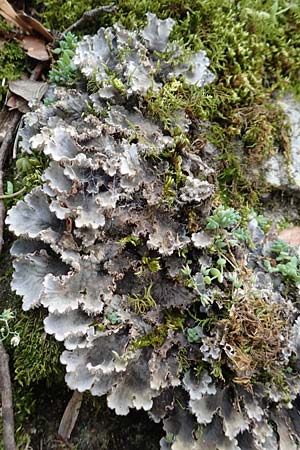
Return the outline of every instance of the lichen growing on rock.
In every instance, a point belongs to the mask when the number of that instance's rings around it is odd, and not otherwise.
[[[215,191],[214,153],[202,151],[201,156],[189,142],[190,121],[185,111],[178,110],[166,126],[147,117],[145,94],[163,89],[167,82],[183,78],[187,85],[204,86],[214,80],[204,51],[187,56],[176,42],[168,42],[174,22],[170,19],[160,20],[148,13],[148,23],[142,31],[128,31],[120,26],[99,30],[98,35],[85,37],[78,45],[74,59],[90,91],[54,88],[49,91],[47,104],[26,115],[20,146],[24,152],[41,151],[51,160],[43,175],[43,186],[36,188],[8,212],[7,224],[18,238],[11,251],[15,257],[13,287],[23,298],[24,311],[42,305],[50,312],[44,323],[46,332],[53,335],[66,346],[60,360],[66,365],[66,381],[70,388],[107,396],[108,405],[120,415],[126,415],[131,408],[147,410],[154,421],[163,420],[166,436],[161,442],[161,449],[283,449],[287,441],[290,449],[296,448],[299,433],[296,408],[299,380],[297,361],[299,347],[297,307],[293,304],[295,289],[287,290],[281,270],[271,272],[262,260],[271,262],[274,255],[266,237],[253,218],[248,225],[233,208],[211,208]],[[266,363],[257,360],[258,355],[269,357]],[[277,324],[276,335],[270,321]]]

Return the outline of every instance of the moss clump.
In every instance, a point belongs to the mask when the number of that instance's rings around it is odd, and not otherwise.
[[[28,70],[28,58],[23,50],[19,46],[16,42],[6,42],[0,44],[0,79],[2,82],[0,85],[0,104],[2,107],[7,91],[7,84],[8,80],[18,79],[22,74]],[[0,27],[2,26],[0,21]],[[1,80],[5,80],[4,82]]]
[[[167,338],[169,332],[173,333],[179,330],[184,331],[184,323],[186,319],[184,313],[178,312],[173,311],[173,312],[168,311],[164,311],[165,323],[154,328],[152,332],[145,335],[139,338],[131,344],[132,349],[142,348],[152,346],[150,347],[156,348],[161,347]],[[182,348],[183,352],[185,351],[185,348]]]
[[[51,384],[54,377],[61,376],[63,372],[59,361],[59,357],[61,353],[61,347],[58,342],[44,332],[43,320],[46,315],[41,311],[34,311],[30,313],[19,312],[18,316],[18,320],[15,324],[14,331],[18,332],[20,336],[20,344],[15,348],[13,358],[14,365],[15,379],[21,386],[25,385],[29,386],[34,383],[45,381]]]
[[[43,171],[49,164],[47,157],[37,152],[33,152],[30,155],[22,153],[18,154],[15,164],[8,169],[7,174],[5,178],[6,186],[10,185],[13,194],[19,192],[21,193],[15,197],[7,198],[5,202],[7,208],[11,207],[20,200],[35,187],[42,184],[41,176]]]
[[[229,357],[229,367],[231,365],[236,375],[233,381],[239,383],[245,384],[246,380],[250,381],[251,377],[263,370],[271,372],[275,375],[280,367],[280,353],[282,349],[282,336],[287,335],[287,331],[289,324],[285,316],[285,309],[283,305],[272,303],[267,303],[265,300],[257,298],[253,295],[249,295],[249,297],[238,300],[232,307],[228,318],[222,320],[225,330],[224,338],[226,355]]]
[[[133,309],[136,314],[143,314],[149,310],[156,307],[156,302],[154,298],[152,297],[151,293],[152,283],[146,288],[145,286],[143,294],[144,295],[136,294],[128,297],[128,302],[129,306]]]

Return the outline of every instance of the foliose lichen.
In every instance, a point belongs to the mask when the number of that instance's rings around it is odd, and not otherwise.
[[[41,151],[52,161],[42,175],[43,185],[36,188],[8,212],[7,224],[18,238],[12,248],[15,272],[12,286],[23,299],[24,311],[43,305],[49,313],[44,322],[45,331],[65,343],[60,362],[66,365],[66,381],[70,388],[107,396],[108,405],[120,415],[127,415],[130,408],[145,409],[156,422],[163,420],[166,437],[161,440],[161,449],[189,450],[297,449],[300,434],[297,405],[300,380],[298,370],[299,332],[297,276],[289,285],[285,283],[284,271],[274,257],[274,248],[253,217],[246,221],[233,208],[211,208],[216,186],[214,179],[214,157],[210,152],[197,154],[189,141],[190,121],[185,111],[177,111],[166,127],[148,117],[143,97],[151,90],[159,92],[169,80],[184,78],[185,83],[201,87],[213,81],[205,51],[187,56],[178,44],[168,40],[175,21],[158,19],[149,13],[147,26],[139,31],[128,31],[120,26],[99,30],[98,35],[85,37],[78,45],[73,61],[85,80],[80,89],[50,88],[47,103],[26,115],[20,146],[23,152]],[[288,264],[294,256],[291,252],[281,264]],[[187,139],[177,141],[178,129]]]

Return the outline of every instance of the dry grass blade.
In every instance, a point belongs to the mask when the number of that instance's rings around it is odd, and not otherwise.
[[[277,364],[280,359],[280,354],[283,344],[282,337],[286,335],[288,324],[288,320],[284,306],[250,296],[235,303],[231,309],[229,318],[222,321],[225,326],[225,345],[224,349],[237,376],[236,379],[248,377],[249,381],[252,376],[261,370],[267,370],[276,371]]]

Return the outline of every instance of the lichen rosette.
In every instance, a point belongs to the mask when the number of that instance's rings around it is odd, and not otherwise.
[[[25,116],[20,145],[22,152],[41,151],[50,161],[42,177],[43,185],[37,187],[8,212],[7,223],[18,239],[13,245],[14,267],[13,289],[23,298],[23,310],[42,306],[48,310],[45,331],[64,343],[65,348],[60,361],[66,365],[66,382],[70,388],[107,396],[108,405],[120,415],[128,414],[130,408],[145,409],[154,421],[163,420],[166,437],[161,440],[161,449],[297,449],[298,431],[296,403],[299,381],[295,364],[284,376],[283,391],[275,381],[299,351],[297,310],[275,274],[267,274],[257,261],[265,256],[265,236],[256,223],[247,230],[255,245],[250,247],[241,235],[241,218],[235,215],[233,222],[221,230],[210,229],[207,222],[216,188],[214,162],[209,153],[199,156],[191,144],[190,120],[185,111],[177,111],[166,126],[148,116],[145,99],[149,91],[158,91],[172,79],[203,88],[215,78],[208,69],[209,62],[204,51],[186,56],[184,50],[168,39],[175,21],[158,19],[149,13],[146,27],[139,31],[128,31],[117,25],[86,37],[78,44],[74,59],[84,81],[78,90],[53,87],[49,90],[47,102]],[[251,320],[262,310],[265,314],[257,324],[261,333],[256,339]],[[265,365],[251,354],[253,347],[259,357],[268,354],[270,364]],[[267,331],[272,336],[266,344],[265,354],[261,347]],[[240,347],[247,344],[250,350],[239,355]],[[262,373],[266,370],[275,374],[263,380]]]

